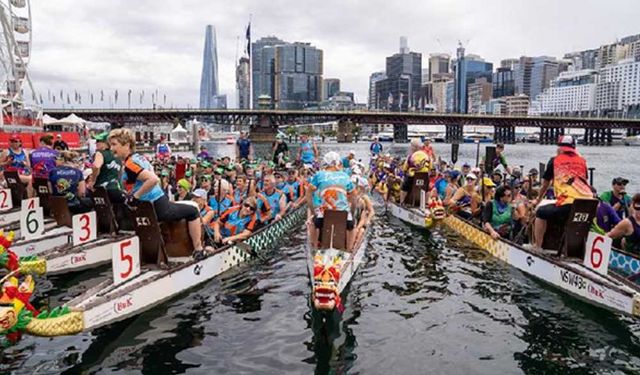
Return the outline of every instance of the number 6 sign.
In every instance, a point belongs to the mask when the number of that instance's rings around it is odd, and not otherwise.
[[[112,249],[112,268],[114,285],[118,285],[140,274],[140,269],[139,238],[135,236],[113,244]]]
[[[603,275],[607,275],[609,260],[612,244],[612,239],[604,235],[601,235],[594,232],[590,232],[587,238],[585,256],[584,261],[584,265]]]
[[[97,238],[96,212],[92,210],[92,212],[74,215],[72,218],[73,240],[73,246],[77,246],[94,240]]]
[[[34,239],[39,237],[43,234],[44,230],[44,226],[43,211],[42,207],[37,207],[21,211],[20,226],[20,230],[21,236],[28,240]]]

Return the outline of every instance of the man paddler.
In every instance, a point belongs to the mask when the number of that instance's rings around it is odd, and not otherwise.
[[[537,198],[533,203],[534,207],[543,199],[548,188],[552,184],[556,199],[555,204],[548,204],[537,208],[534,226],[535,247],[541,248],[549,219],[556,223],[565,224],[575,199],[592,199],[594,195],[591,187],[588,182],[587,167],[586,161],[576,150],[575,139],[569,135],[563,135],[559,137],[557,155],[549,160],[543,176],[543,182]]]
[[[314,229],[312,233],[311,243],[317,244],[319,231],[323,226],[324,210],[328,210],[344,211],[348,212],[346,225],[347,233],[347,249],[352,249],[354,238],[354,221],[351,208],[351,203],[355,198],[355,187],[348,175],[341,170],[342,161],[339,154],[335,152],[328,152],[323,159],[323,169],[314,175],[311,180],[307,192],[307,200],[309,207],[314,214]]]
[[[429,155],[422,147],[420,140],[414,138],[411,142],[407,158],[403,166],[404,178],[401,188],[400,203],[404,203],[405,199],[413,184],[415,173],[424,172],[429,172],[431,164]]]

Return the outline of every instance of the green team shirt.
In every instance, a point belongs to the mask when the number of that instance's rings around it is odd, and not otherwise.
[[[121,162],[115,158],[111,150],[97,151],[102,154],[104,160],[96,180],[95,185],[98,186],[103,187],[108,190],[120,190],[121,188],[119,176],[122,166]]]

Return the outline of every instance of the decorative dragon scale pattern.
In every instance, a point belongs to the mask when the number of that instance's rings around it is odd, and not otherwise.
[[[469,225],[460,219],[452,215],[450,215],[442,222],[447,226],[475,244],[482,249],[488,252],[495,257],[508,263],[508,257],[509,249],[507,244],[503,242],[494,240],[490,235],[482,231],[471,225]]]
[[[612,250],[610,254],[609,263],[609,267],[614,269],[626,275],[634,275],[640,273],[640,260],[629,255],[619,252]]]
[[[301,223],[305,217],[306,211],[306,207],[301,207],[289,214],[285,216],[280,220],[276,222],[269,228],[249,238],[245,242],[250,245],[253,250],[257,251],[261,251],[271,246],[287,232],[297,225]],[[248,255],[245,251],[245,254],[248,258]]]

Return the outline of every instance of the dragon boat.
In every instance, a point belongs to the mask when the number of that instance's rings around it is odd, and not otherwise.
[[[138,202],[132,209],[136,236],[113,244],[112,277],[91,288],[67,303],[50,311],[38,311],[27,303],[33,289],[28,283],[21,289],[4,287],[0,299],[6,303],[0,305],[0,333],[18,338],[23,333],[47,337],[69,335],[91,330],[141,313],[192,288],[213,278],[230,269],[248,261],[289,235],[293,229],[301,224],[306,216],[306,207],[300,207],[287,214],[281,219],[258,230],[245,241],[225,246],[198,259],[191,257],[193,249],[188,233],[186,221],[167,223],[162,230],[152,205],[148,202]],[[24,285],[16,281],[15,285]]]
[[[387,208],[391,215],[405,222],[424,229],[429,229],[433,227],[434,223],[442,220],[445,216],[445,211],[441,201],[437,198],[433,198],[427,199],[429,178],[428,173],[416,173],[414,177],[413,184],[403,204],[399,204],[394,202],[387,202]]]
[[[360,265],[365,254],[370,227],[368,226],[365,233],[357,239],[352,249],[347,249],[347,232],[346,228],[347,212],[328,210],[324,212],[323,227],[320,231],[320,240],[318,244],[313,244],[311,240],[311,232],[315,230],[313,222],[307,222],[307,256],[308,270],[312,289],[311,298],[312,306],[316,311],[329,313],[334,312],[342,313],[344,309],[342,301],[342,294]]]
[[[505,262],[525,273],[591,304],[636,317],[640,317],[640,286],[635,282],[638,278],[640,270],[640,260],[632,255],[618,250],[610,250],[602,246],[611,240],[604,236],[588,231],[596,213],[597,200],[575,200],[568,222],[564,226],[548,227],[543,244],[545,250],[537,251],[502,238],[494,239],[476,224],[453,215],[447,216],[443,221],[443,225],[500,260]]]

